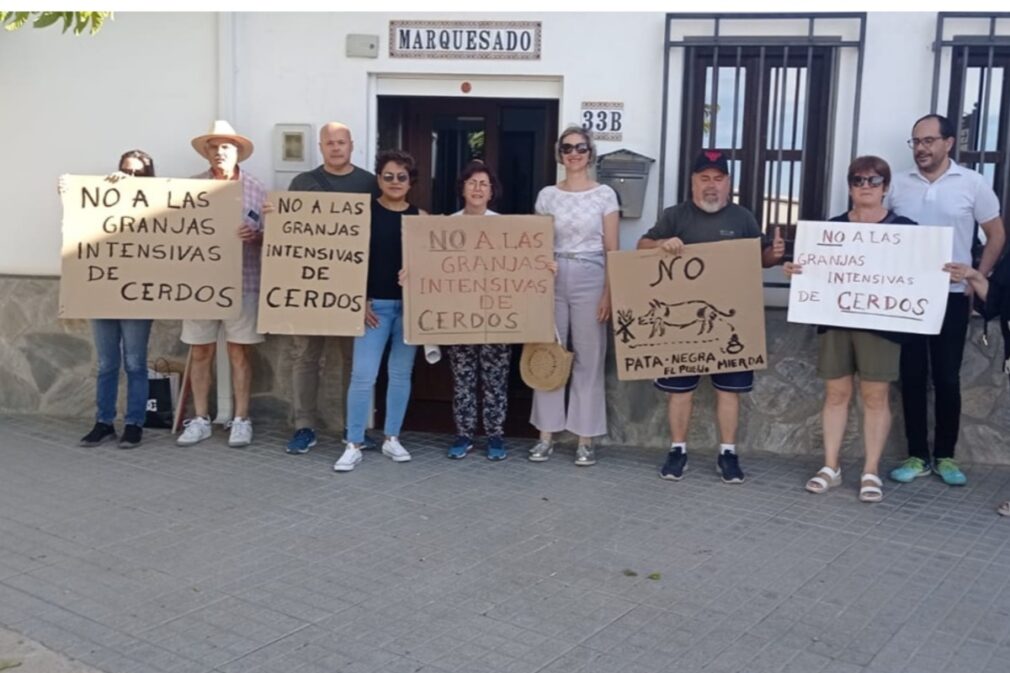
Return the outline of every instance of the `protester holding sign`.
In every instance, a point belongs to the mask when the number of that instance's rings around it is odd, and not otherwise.
[[[890,383],[898,379],[901,344],[908,336],[900,333],[818,326],[818,375],[825,380],[825,398],[822,412],[825,464],[806,484],[806,490],[819,495],[842,483],[839,455],[847,421],[855,374],[859,374],[860,399],[863,417],[864,462],[858,499],[864,502],[879,502],[883,495],[879,471],[879,462],[891,427],[891,414],[889,402]],[[891,170],[884,160],[875,156],[861,156],[852,161],[848,170],[849,195],[852,205],[852,210],[830,219],[834,222],[892,224],[916,224],[907,218],[901,217],[884,207],[883,201],[891,181]],[[788,262],[783,266],[787,276],[802,273],[802,264]]]
[[[948,485],[964,485],[967,479],[954,460],[961,410],[960,374],[970,309],[964,283],[951,283],[942,328],[938,335],[917,337],[902,346],[900,370],[904,416],[909,458],[890,473],[891,479],[906,483],[934,472]],[[981,174],[958,165],[948,157],[956,141],[955,126],[944,116],[930,114],[921,118],[913,125],[912,136],[908,141],[916,166],[912,169],[897,173],[886,204],[896,212],[922,224],[949,227],[954,229],[954,262],[972,264],[972,244],[977,226],[984,232],[987,240],[977,268],[984,277],[989,274],[1004,249],[1005,233],[999,210],[999,201],[991,186]],[[931,374],[935,396],[935,436],[931,459],[927,431],[927,380]]]
[[[136,448],[141,442],[148,398],[147,351],[152,321],[148,319],[91,319],[98,364],[96,395],[97,413],[95,427],[79,441],[81,446],[92,447],[117,438],[113,423],[117,414],[116,406],[121,361],[127,376],[127,404],[122,435],[119,440],[119,448]],[[140,150],[131,150],[121,156],[118,173],[109,176],[109,181],[116,181],[120,176],[155,177],[154,162],[148,154]]]
[[[256,332],[261,261],[263,205],[266,200],[266,191],[263,183],[238,166],[253,153],[253,143],[247,138],[236,133],[228,122],[217,120],[208,133],[194,138],[191,143],[194,149],[211,164],[208,170],[194,177],[198,179],[236,181],[242,183],[242,210],[236,213],[237,234],[243,242],[243,293],[241,313],[238,318],[226,320],[183,320],[181,340],[192,347],[190,377],[196,416],[186,421],[184,430],[176,442],[183,446],[193,445],[210,437],[209,396],[212,379],[212,367],[219,330],[224,329],[232,372],[232,385],[235,401],[235,413],[230,425],[229,447],[244,447],[251,443],[254,434],[249,416],[252,370],[249,354],[249,346],[263,342],[264,337]]]
[[[422,213],[419,209],[408,202],[407,197],[416,174],[414,158],[402,150],[388,150],[379,154],[376,161],[376,172],[381,195],[371,203],[371,231],[367,290],[366,331],[364,336],[355,337],[351,380],[347,394],[347,440],[344,451],[332,468],[338,472],[350,472],[362,459],[361,451],[375,385],[386,344],[391,344],[387,365],[388,382],[385,412],[385,439],[381,451],[395,462],[407,462],[412,458],[398,439],[410,394],[412,371],[417,347],[404,343],[403,310],[403,293],[397,277],[403,266],[402,233],[402,216]]]
[[[289,186],[289,191],[314,191],[379,195],[375,175],[350,163],[354,147],[350,129],[341,122],[329,122],[320,129],[319,147],[324,163],[313,170],[295,175]],[[318,393],[322,354],[327,337],[316,335],[292,335],[292,397],[295,431],[287,446],[287,453],[297,455],[307,453],[316,443],[315,427],[319,424]],[[351,370],[350,346],[341,336],[344,374],[345,378]]]
[[[639,240],[638,249],[660,248],[675,255],[682,253],[685,245],[746,238],[761,238],[761,231],[752,213],[730,201],[731,183],[728,160],[724,153],[716,150],[706,150],[699,153],[692,166],[691,187],[691,200],[665,210],[656,225]],[[751,391],[753,384],[753,371],[736,371],[711,374],[711,380],[716,392],[716,407],[721,444],[716,467],[725,483],[741,483],[745,478],[736,454],[736,434],[739,416],[739,393]],[[700,375],[690,375],[656,379],[655,386],[668,394],[668,413],[672,439],[671,448],[660,472],[662,479],[681,480],[687,464],[686,442],[693,403],[693,393],[700,381]],[[762,262],[764,266],[772,266],[783,257],[786,248],[777,228],[774,241],[762,247]]]
[[[453,410],[457,436],[446,455],[453,459],[461,459],[472,449],[477,427],[477,398],[478,378],[483,388],[483,419],[487,440],[486,457],[494,462],[508,458],[503,436],[503,427],[507,412],[509,368],[511,349],[510,344],[467,344],[447,346],[453,378]],[[487,207],[501,191],[498,180],[491,168],[480,161],[470,161],[461,172],[458,181],[460,195],[465,207],[453,215],[495,216],[499,214]]]
[[[591,180],[589,172],[590,163],[597,155],[589,131],[571,125],[559,136],[555,156],[565,169],[565,179],[556,185],[543,188],[536,201],[535,213],[554,216],[555,256],[558,266],[555,284],[555,321],[562,343],[570,339],[575,356],[570,379],[567,410],[565,385],[551,391],[534,390],[531,422],[540,432],[540,440],[530,451],[529,459],[536,462],[546,461],[553,451],[552,433],[567,430],[578,436],[575,465],[592,466],[596,460],[591,438],[607,433],[604,373],[607,341],[606,334],[611,308],[606,269],[606,252],[619,249],[619,205],[614,189]]]
[[[945,265],[943,270],[950,274],[952,282],[963,282],[970,286],[976,298],[975,307],[986,320],[997,317],[1003,338],[1004,362],[1003,369],[1004,373],[1010,374],[1010,261],[1005,256],[996,266],[989,278],[969,265],[952,262]],[[1010,499],[999,504],[996,511],[999,515],[1010,517]]]

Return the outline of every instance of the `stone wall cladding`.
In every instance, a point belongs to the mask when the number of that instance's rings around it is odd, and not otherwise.
[[[90,418],[94,412],[95,353],[87,320],[57,320],[58,279],[0,275],[0,413],[32,413]],[[743,397],[738,442],[743,450],[750,448],[778,453],[815,456],[821,454],[820,410],[824,386],[815,373],[817,342],[812,326],[787,324],[784,310],[770,309],[766,312],[769,368],[757,373],[754,392]],[[1002,366],[999,330],[990,325],[990,346],[980,344],[981,322],[976,319],[971,323],[962,372],[963,416],[957,456],[965,461],[992,464],[1010,464],[1006,439],[1010,434],[1010,393]],[[607,373],[609,432],[606,443],[666,448],[669,442],[665,397],[647,381],[618,382],[612,358]],[[269,336],[266,343],[254,349],[254,382],[252,412],[256,418],[288,419],[290,415],[291,383],[290,338]],[[327,345],[320,394],[320,410],[324,423],[335,432],[343,427],[344,398],[349,372],[343,371],[341,354],[350,347],[351,339],[331,339]],[[714,415],[714,394],[704,380],[696,395],[689,446],[713,452],[718,443]],[[180,321],[157,321],[152,331],[149,356],[185,361],[186,347],[178,340]],[[892,459],[903,457],[905,444],[899,390],[895,384],[892,393],[893,426],[886,453]],[[859,456],[862,451],[858,409],[854,403],[843,447],[843,456]]]

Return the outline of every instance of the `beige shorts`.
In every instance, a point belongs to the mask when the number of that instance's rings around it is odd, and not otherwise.
[[[231,343],[248,345],[262,343],[266,338],[257,332],[258,307],[259,301],[258,294],[250,293],[244,293],[241,313],[237,318],[225,320],[184,320],[182,324],[181,341],[189,345],[205,345],[217,342],[219,330],[223,327],[227,342]]]

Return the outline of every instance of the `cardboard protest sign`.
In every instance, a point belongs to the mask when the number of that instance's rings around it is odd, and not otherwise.
[[[276,209],[266,217],[262,257],[262,272],[258,324],[259,333],[315,335],[363,335],[364,330],[370,225],[370,194],[311,192],[270,192],[269,199]]]
[[[242,188],[239,182],[227,181],[128,177],[113,183],[100,176],[66,176],[62,198],[64,214],[59,317],[64,318],[90,318],[225,319],[239,316],[242,300],[242,243],[237,234],[242,221]]]
[[[630,380],[763,369],[767,362],[759,238],[687,245],[682,254],[673,255],[658,249],[610,252],[607,261],[611,292],[618,378]]]
[[[802,265],[802,273],[791,278],[788,318],[791,322],[925,334],[938,334],[942,325],[949,288],[949,276],[940,269],[952,258],[953,229],[948,227],[800,221],[798,225],[793,261]]]
[[[550,342],[555,339],[554,314],[554,277],[548,266],[553,259],[553,219],[545,216],[409,216],[403,218],[404,265],[407,271],[404,308],[405,341],[410,344],[457,344]]]

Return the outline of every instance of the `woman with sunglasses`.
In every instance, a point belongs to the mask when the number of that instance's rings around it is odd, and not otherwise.
[[[145,421],[148,396],[147,352],[152,319],[95,319],[91,321],[98,363],[96,394],[96,422],[91,431],[80,440],[80,445],[90,447],[116,440],[117,435],[113,424],[117,414],[118,387],[121,363],[125,367],[127,382],[126,410],[123,431],[118,444],[119,448],[128,449],[138,447],[142,440],[142,427]],[[120,157],[118,172],[107,177],[109,181],[116,182],[128,176],[155,177],[154,162],[146,152],[131,149]]]
[[[901,344],[905,336],[899,333],[818,326],[818,375],[825,380],[826,390],[822,412],[825,464],[807,483],[805,489],[813,493],[822,494],[841,483],[840,452],[854,386],[854,375],[858,373],[863,422],[864,460],[859,492],[859,501],[874,503],[883,499],[882,482],[879,476],[879,463],[891,426],[889,398],[890,384],[898,379]],[[884,160],[875,156],[861,156],[852,161],[848,170],[848,179],[851,210],[835,217],[830,221],[873,224],[916,224],[912,221],[884,208],[883,201],[891,179],[890,168]],[[787,276],[802,273],[802,265],[788,262],[783,266]]]
[[[366,333],[354,340],[351,381],[348,389],[346,411],[347,439],[344,452],[334,465],[336,472],[350,472],[362,459],[362,447],[375,384],[386,344],[391,344],[387,364],[388,383],[385,412],[385,439],[381,452],[395,462],[408,462],[412,457],[398,440],[409,397],[416,346],[404,344],[402,288],[398,278],[402,265],[402,216],[425,214],[407,201],[407,197],[415,176],[415,162],[411,155],[401,150],[387,150],[378,155],[375,168],[380,195],[371,202],[371,228],[367,282]]]
[[[554,450],[553,433],[567,430],[578,436],[575,465],[592,466],[596,460],[591,438],[607,433],[604,369],[607,343],[607,328],[611,307],[606,271],[606,253],[618,249],[619,204],[614,189],[596,182],[590,177],[590,166],[597,155],[590,134],[579,126],[570,126],[561,133],[556,148],[556,157],[565,169],[565,178],[556,185],[546,187],[537,195],[536,213],[553,216],[555,256],[558,265],[555,283],[555,322],[562,343],[570,341],[574,354],[567,408],[565,386],[549,392],[534,391],[531,422],[540,432],[540,440],[530,451],[529,460],[536,462],[546,461]]]

